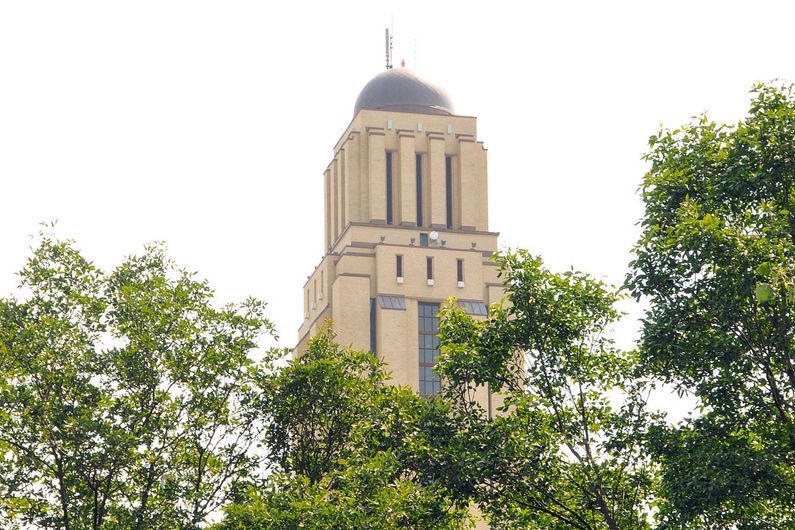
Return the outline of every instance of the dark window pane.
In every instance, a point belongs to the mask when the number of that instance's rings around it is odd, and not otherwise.
[[[422,155],[418,154],[416,156],[416,199],[417,221],[417,226],[422,226],[423,222],[422,197]]]
[[[425,396],[437,394],[441,386],[440,379],[433,371],[439,354],[438,319],[437,315],[440,307],[438,303],[431,303],[419,302],[418,307],[418,320],[419,334],[418,339],[420,394]]]
[[[446,186],[446,222],[447,228],[452,228],[453,222],[453,218],[452,179],[452,157],[446,157],[446,176],[445,180]]]
[[[392,203],[393,199],[392,184],[392,152],[386,152],[386,215],[387,219],[386,220],[387,224],[393,224],[393,211]]]

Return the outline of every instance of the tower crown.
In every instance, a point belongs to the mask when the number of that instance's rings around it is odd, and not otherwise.
[[[362,109],[397,111],[426,114],[447,115],[453,115],[453,107],[451,99],[444,89],[421,78],[411,71],[405,68],[395,68],[382,72],[369,81],[362,90],[357,98],[354,110],[354,116]]]

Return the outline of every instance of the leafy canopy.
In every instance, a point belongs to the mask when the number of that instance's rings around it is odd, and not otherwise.
[[[477,321],[452,304],[444,309],[440,333],[443,352],[438,368],[445,381],[444,397],[454,404],[454,423],[466,428],[451,442],[447,443],[452,464],[463,469],[456,482],[461,490],[469,492],[494,523],[509,528],[568,528],[587,529],[648,528],[648,511],[652,497],[654,468],[643,453],[643,436],[649,420],[640,386],[633,376],[634,355],[616,350],[606,334],[618,315],[614,307],[619,295],[585,274],[571,271],[560,274],[545,269],[541,260],[522,250],[498,255],[497,260],[505,286],[508,305],[491,309],[487,320]],[[504,398],[502,413],[490,420],[474,399],[474,388],[484,384]]]
[[[262,332],[273,333],[272,325],[263,316],[264,303],[254,300],[217,309],[211,306],[212,292],[207,284],[169,262],[161,245],[149,246],[141,256],[131,256],[108,275],[84,258],[72,243],[44,235],[20,275],[25,299],[0,299],[0,455],[0,522],[4,528],[106,529],[195,528],[228,500],[233,485],[256,468],[259,458],[251,451],[258,439],[259,422],[252,407],[258,397],[249,356]]]
[[[426,454],[428,426],[433,424],[433,406],[408,389],[389,385],[385,366],[370,353],[355,351],[336,344],[333,332],[327,327],[310,340],[307,350],[280,370],[261,374],[258,384],[263,391],[260,403],[261,414],[268,419],[263,443],[277,466],[266,480],[255,482],[231,505],[225,509],[225,519],[218,530],[271,528],[276,529],[444,529],[464,528],[468,521],[466,503],[456,503],[449,492],[428,478]]]
[[[627,284],[636,297],[645,297],[651,305],[645,317],[640,354],[646,371],[673,384],[682,392],[694,393],[701,405],[700,416],[678,429],[662,429],[654,439],[657,452],[666,464],[663,484],[665,521],[674,527],[689,525],[701,528],[778,528],[795,526],[795,370],[793,362],[795,303],[795,94],[792,86],[756,85],[748,116],[735,126],[717,124],[704,117],[677,130],[663,130],[650,138],[650,151],[645,158],[652,164],[641,189],[646,208]]]

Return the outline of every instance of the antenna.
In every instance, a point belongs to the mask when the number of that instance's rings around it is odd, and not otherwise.
[[[386,27],[385,34],[386,68],[387,70],[392,69],[392,37],[390,34],[390,29]]]

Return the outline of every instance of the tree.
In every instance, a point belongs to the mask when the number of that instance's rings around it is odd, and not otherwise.
[[[5,456],[0,466],[0,520],[9,528],[55,528],[67,530],[129,528],[191,529],[203,526],[206,517],[227,501],[233,486],[255,468],[259,459],[252,451],[261,424],[253,414],[255,370],[248,356],[262,332],[274,333],[271,324],[263,318],[263,303],[253,300],[215,310],[210,304],[213,295],[207,284],[169,262],[161,245],[148,246],[142,255],[129,257],[110,274],[105,274],[82,256],[72,243],[44,235],[20,275],[25,299],[0,299],[0,452]]]
[[[429,529],[461,528],[467,520],[466,505],[455,504],[447,491],[430,481],[426,481],[416,456],[424,445],[424,426],[431,413],[429,405],[411,390],[386,384],[389,377],[384,366],[372,353],[355,351],[335,344],[333,332],[327,328],[310,340],[307,350],[282,369],[262,374],[258,383],[263,390],[259,409],[269,418],[263,442],[276,465],[271,475],[242,492],[237,501],[225,509],[225,520],[219,526],[219,530],[268,528],[277,529],[347,529],[351,528],[396,529],[402,528]]]
[[[694,394],[700,405],[699,415],[678,428],[660,428],[653,445],[665,463],[663,521],[674,527],[723,528],[779,528],[795,526],[795,369],[793,365],[795,290],[795,100],[792,86],[757,85],[748,116],[735,126],[719,125],[703,116],[693,123],[672,131],[664,129],[650,138],[650,152],[644,157],[652,164],[640,189],[646,208],[627,284],[637,298],[645,297],[650,305],[645,318],[640,354],[646,371],[674,385],[681,392]]]
[[[506,528],[647,529],[654,484],[654,466],[644,454],[643,441],[650,417],[645,412],[641,381],[634,378],[634,355],[616,350],[605,333],[618,316],[614,306],[619,296],[601,283],[580,272],[553,273],[544,268],[542,261],[523,250],[499,255],[497,260],[505,286],[508,305],[491,307],[487,320],[477,321],[452,304],[443,310],[441,328],[442,355],[437,368],[444,379],[444,397],[454,404],[452,421],[462,427],[444,443],[455,474],[445,478],[474,499],[495,525]],[[473,389],[484,384],[505,398],[502,413],[490,421],[473,399]]]

